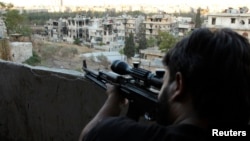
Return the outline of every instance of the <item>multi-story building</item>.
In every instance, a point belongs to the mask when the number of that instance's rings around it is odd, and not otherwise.
[[[51,41],[55,41],[59,39],[58,30],[59,32],[58,25],[58,20],[54,20],[50,19],[50,20],[46,22],[45,28],[45,32],[47,33],[49,38]]]
[[[153,37],[157,36],[159,32],[159,31],[163,31],[170,32],[173,34],[177,34],[177,27],[178,25],[175,17],[174,16],[163,13],[161,14],[159,14],[151,16],[147,16],[145,21],[143,23],[145,24],[146,30],[146,38]]]
[[[95,44],[99,43],[99,44],[103,42],[102,35],[103,37],[103,30],[102,23],[102,19],[98,18],[94,18],[96,19],[92,19],[90,20],[89,33],[89,39],[91,43],[91,44]]]
[[[117,20],[121,21],[119,22],[125,26],[123,28],[125,31],[124,30],[125,36],[128,36],[130,32],[131,33],[134,35],[134,38],[139,31],[139,27],[142,22],[143,24],[143,22],[145,18],[143,16],[131,17],[133,16],[124,15],[116,19]]]
[[[103,23],[103,42],[107,44],[111,43],[109,42],[114,42],[116,36],[115,33],[114,27],[115,23],[113,18],[108,17],[104,19],[102,25]]]
[[[242,35],[250,39],[249,34],[250,36],[250,13],[245,13],[248,11],[232,9],[226,9],[224,13],[220,13],[210,14],[207,15],[208,18],[206,22],[205,20],[205,26],[208,28],[213,29],[226,28],[230,28]]]
[[[89,31],[92,45],[93,44],[101,42],[100,41],[104,44],[111,44],[114,46],[118,47],[124,46],[125,36],[128,36],[130,32],[131,33],[135,36],[138,31],[138,30],[140,23],[142,23],[144,18],[140,16],[139,16],[136,18],[135,18],[125,15],[118,17],[105,17],[101,19],[95,19],[91,20],[91,26],[89,27]]]
[[[115,22],[116,24],[115,28],[117,31],[117,40],[120,44],[124,45],[125,37],[125,32],[126,34],[125,28],[126,30],[125,25],[124,21],[125,21],[123,17],[117,17]]]
[[[134,36],[135,32],[136,26],[135,27],[136,21],[135,23],[136,19],[131,17],[127,17],[123,20],[126,20],[124,21],[125,27],[125,33],[127,37],[129,34],[130,33],[132,33]]]
[[[66,36],[67,38],[67,31],[68,33],[67,27],[67,23],[66,19],[59,18],[61,19],[57,20],[54,20],[50,19],[50,20],[46,22],[45,28],[45,32],[46,32],[49,38],[49,40],[54,41],[60,41],[65,39]]]
[[[67,19],[67,31],[68,29],[67,41],[72,42],[76,39],[78,39],[84,42],[89,42],[89,33],[88,28],[90,24],[90,18],[86,17],[82,15],[76,15],[76,17],[72,18],[71,17]]]
[[[133,34],[136,41],[136,36],[139,31],[139,27],[143,24],[146,29],[146,38],[157,36],[159,31],[165,31],[170,32],[177,36],[179,32],[183,34],[186,32],[190,31],[193,26],[191,23],[191,18],[184,18],[182,17],[177,19],[171,15],[163,14],[157,14],[159,15],[154,15],[146,18],[143,16],[132,17],[127,15],[123,15],[118,17],[111,17],[107,16],[102,18],[92,18],[86,17],[82,15],[78,15],[73,18],[54,20],[49,20],[45,27],[51,41],[66,41],[72,43],[78,38],[83,43],[91,46],[106,45],[110,47],[120,48],[124,46],[125,38],[127,36],[131,33]]]
[[[191,17],[177,17],[178,29],[178,34],[179,36],[183,36],[185,35],[193,29],[194,29],[195,24],[193,23],[195,22],[193,22]]]

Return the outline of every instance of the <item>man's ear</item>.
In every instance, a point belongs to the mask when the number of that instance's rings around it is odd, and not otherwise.
[[[183,81],[183,77],[181,72],[177,72],[175,78],[175,79],[172,85],[173,85],[172,88],[173,95],[169,98],[171,98],[171,100],[175,101],[179,101],[184,98],[184,88],[183,83],[184,85]]]

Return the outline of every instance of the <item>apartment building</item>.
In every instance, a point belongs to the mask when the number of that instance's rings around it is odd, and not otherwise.
[[[146,38],[152,37],[156,37],[157,36],[159,31],[162,31],[171,32],[171,33],[176,35],[178,30],[178,26],[177,21],[175,17],[171,15],[163,13],[162,13],[151,16],[147,16],[145,21],[143,23],[145,24],[146,30]]]
[[[195,25],[194,22],[193,22],[191,17],[177,17],[178,29],[178,36],[184,36],[193,29],[194,29]]]
[[[242,35],[250,39],[250,13],[246,13],[249,11],[240,9],[239,10],[230,8],[226,10],[225,9],[224,13],[220,13],[208,14],[208,18],[205,22],[205,26],[208,28],[213,29],[226,28],[230,28]]]
[[[95,19],[90,19],[89,34],[89,39],[92,45],[93,44],[98,44],[102,43],[103,39],[102,41],[103,32],[102,19],[100,18],[93,18]]]
[[[67,19],[67,28],[68,30],[67,41],[71,41],[71,42],[75,40],[76,39],[78,39],[84,42],[89,42],[89,33],[88,28],[90,24],[90,18],[83,15],[76,15],[75,17],[71,18],[71,17]]]
[[[124,17],[117,17],[115,21],[116,25],[115,27],[117,31],[117,42],[118,42],[122,45],[124,45],[125,37],[125,32],[126,34],[125,28],[126,30],[125,25],[125,21]]]
[[[125,32],[128,36],[129,33],[131,33],[135,34],[135,19],[130,17],[126,19],[124,20],[126,20],[125,27]]]
[[[92,44],[100,43],[105,44],[109,44],[120,40],[124,41],[125,32],[124,31],[124,24],[122,23],[122,19],[118,18],[111,17],[107,17],[105,18],[99,18],[91,19],[90,22],[91,23],[89,27],[89,37],[91,41]]]
[[[59,20],[55,20],[49,19],[51,20],[47,21],[45,25],[44,24],[45,32],[46,32],[48,36],[50,41],[54,41],[57,42],[63,40],[66,36],[68,31],[67,28],[67,20],[65,19],[60,18]]]
[[[66,19],[50,20],[46,23],[45,28],[51,41],[66,41],[72,43],[78,38],[82,43],[93,47],[99,45],[106,45],[110,47],[120,48],[124,46],[125,38],[130,33],[134,34],[135,39],[137,34],[139,31],[140,24],[144,24],[146,28],[146,38],[153,37],[157,36],[159,31],[163,31],[170,32],[174,35],[181,36],[192,29],[194,25],[191,18],[179,17],[179,18],[163,13],[155,15],[146,17],[142,16],[132,17],[133,16],[124,15],[117,17],[112,17],[106,16],[102,18],[90,18],[83,15],[76,15],[74,18],[70,17]]]
[[[50,41],[66,41],[72,43],[76,40],[74,39],[78,39],[82,41],[90,41],[89,38],[89,28],[90,18],[86,18],[85,16],[80,15],[76,15],[76,17],[69,17],[68,19],[64,19],[60,18],[59,20],[51,20],[47,21],[45,26],[45,30],[47,33]]]

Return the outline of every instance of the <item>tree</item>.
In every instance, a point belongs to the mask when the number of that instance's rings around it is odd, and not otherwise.
[[[135,46],[133,33],[131,33],[130,32],[129,37],[126,37],[125,41],[124,54],[128,57],[126,58],[130,58],[134,56],[135,52]]]
[[[39,65],[41,62],[41,58],[37,53],[33,51],[33,56],[30,57],[30,58],[23,62],[23,63],[28,64],[34,66]]]
[[[81,45],[81,42],[79,38],[75,38],[73,43],[77,45]]]
[[[145,31],[146,32],[145,24],[141,23],[139,27],[139,31],[137,35],[138,45],[138,53],[139,51],[139,50],[144,49],[148,48],[147,47],[147,42],[146,35]]]
[[[156,42],[156,39],[154,37],[150,36],[147,40],[147,47],[154,47]]]
[[[29,26],[28,27],[27,17],[26,17],[23,15],[19,14],[19,11],[15,10],[8,10],[6,14],[4,15],[5,19],[5,23],[7,28],[7,34],[19,33],[25,36],[29,36],[31,34],[31,30]]]
[[[201,8],[198,8],[197,11],[195,21],[195,28],[200,28],[201,26]]]
[[[17,10],[10,10],[4,15],[5,17],[5,22],[7,29],[7,33],[10,34],[17,33],[20,28],[20,24],[23,22],[24,18],[21,16]]]
[[[166,52],[167,51],[174,46],[177,42],[177,38],[173,36],[173,35],[168,32],[165,32],[159,31],[158,40],[159,49],[163,52]]]

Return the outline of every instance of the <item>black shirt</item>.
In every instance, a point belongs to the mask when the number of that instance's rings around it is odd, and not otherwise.
[[[209,132],[205,130],[195,126],[186,124],[174,125],[169,126],[167,127],[155,124],[151,124],[139,123],[129,119],[125,117],[116,117],[112,118],[109,118],[105,119],[101,122],[95,127],[85,136],[83,140],[86,141],[181,141],[185,140],[190,141],[200,141],[207,140],[209,135]]]

